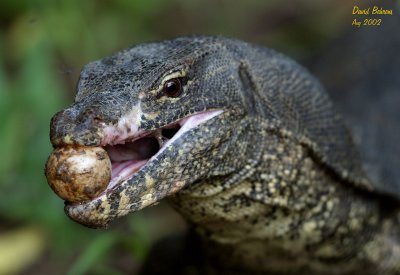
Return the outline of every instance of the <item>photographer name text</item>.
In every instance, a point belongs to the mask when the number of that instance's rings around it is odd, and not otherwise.
[[[360,18],[353,18],[352,22],[352,26],[359,28],[359,27],[364,26],[379,26],[383,23],[383,19],[381,16],[389,15],[393,15],[393,10],[391,9],[386,9],[382,7],[377,6],[373,6],[366,8],[360,8],[360,7],[356,5],[353,7],[352,14],[355,15],[359,15],[364,17],[365,16],[367,18],[358,19]],[[372,15],[375,17],[367,17],[370,16]]]

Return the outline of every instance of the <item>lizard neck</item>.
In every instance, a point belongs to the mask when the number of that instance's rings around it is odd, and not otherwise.
[[[257,165],[245,165],[235,174],[244,175],[234,182],[229,176],[219,176],[198,183],[183,190],[170,199],[175,208],[192,224],[205,241],[211,259],[219,259],[220,269],[236,270],[240,268],[262,272],[268,271],[288,273],[302,270],[315,273],[354,272],[358,270],[369,270],[373,273],[384,271],[400,270],[400,239],[396,234],[399,230],[399,212],[393,211],[389,214],[383,207],[379,199],[358,190],[350,188],[330,171],[315,160],[304,146],[281,136],[269,136],[263,153]]]

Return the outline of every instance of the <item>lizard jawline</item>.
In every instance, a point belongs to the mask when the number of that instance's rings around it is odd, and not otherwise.
[[[104,146],[112,162],[112,177],[106,189],[101,195],[130,178],[141,169],[149,162],[156,158],[171,144],[185,133],[202,123],[222,113],[222,110],[211,110],[194,114],[155,130],[146,132],[139,132],[128,137],[123,141],[119,141],[119,144],[113,145],[106,145]],[[111,140],[110,144],[113,144]]]

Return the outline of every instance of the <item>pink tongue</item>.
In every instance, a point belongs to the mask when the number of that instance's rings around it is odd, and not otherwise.
[[[112,165],[112,178],[113,178],[125,168],[129,166],[132,163],[136,161],[124,161],[126,162],[122,162],[114,163]]]
[[[117,184],[120,181],[128,178],[136,172],[142,167],[145,165],[148,160],[148,159],[144,160],[126,161],[125,162],[117,163],[113,163],[112,166],[112,176],[111,180],[107,189],[111,188]]]
[[[140,160],[136,161],[127,161],[119,163],[116,163],[112,165],[112,179],[116,177],[117,175],[120,176],[123,174],[129,173],[130,174],[135,172],[141,168],[147,161],[148,160]]]

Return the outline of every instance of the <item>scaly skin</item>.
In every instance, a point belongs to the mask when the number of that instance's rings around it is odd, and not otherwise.
[[[136,173],[93,201],[66,206],[66,214],[80,223],[93,227],[104,227],[115,219],[153,204],[166,197],[203,238],[209,259],[209,273],[244,274],[252,273],[287,274],[348,274],[358,272],[365,274],[400,274],[399,205],[399,194],[391,194],[378,182],[372,182],[362,168],[362,163],[341,118],[334,109],[330,100],[318,81],[293,61],[274,51],[235,40],[218,37],[186,37],[154,44],[141,45],[88,65],[83,69],[75,102],[71,107],[55,115],[51,125],[51,140],[54,146],[62,146],[67,144],[103,146],[130,134],[154,130],[199,112],[220,110],[214,116],[185,133]],[[162,94],[163,83],[172,76],[185,78],[183,93],[177,97],[168,97]]]

